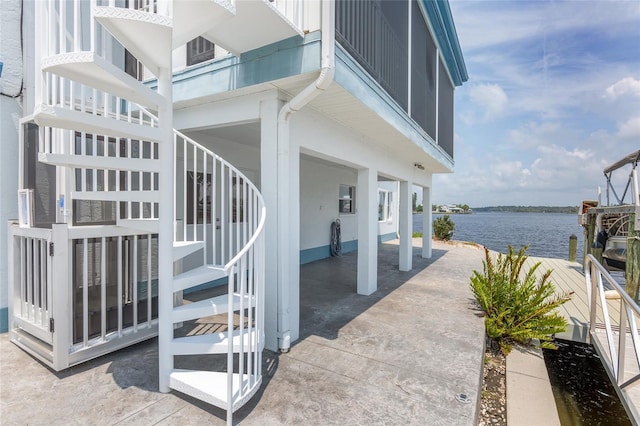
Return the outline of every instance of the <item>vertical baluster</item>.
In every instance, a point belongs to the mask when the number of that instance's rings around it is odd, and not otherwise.
[[[73,1],[73,34],[72,38],[73,42],[73,51],[78,52],[82,50],[82,44],[81,46],[82,36],[80,18],[81,15],[80,10],[81,1]]]
[[[84,84],[80,84],[80,97],[79,101],[80,111],[84,113],[85,111],[86,113],[86,87]]]
[[[241,221],[242,201],[240,197],[241,194],[240,189],[242,180],[240,175],[237,171],[235,174],[235,183],[234,187],[235,191],[235,215],[236,231],[235,244],[233,254],[237,253],[240,249],[241,237],[240,233],[242,226]]]
[[[227,181],[228,201],[227,206],[228,223],[229,229],[227,230],[228,240],[228,257],[225,261],[225,263],[233,258],[234,253],[233,246],[234,248],[233,239],[233,206],[234,202],[233,198],[234,194],[233,187],[234,172],[230,166],[227,166],[228,174]]]
[[[183,159],[183,204],[183,216],[182,214],[183,222],[183,233],[182,240],[187,242],[187,224],[188,220],[187,215],[187,181],[188,177],[187,166],[188,161],[187,158],[187,140],[182,137]]]
[[[133,270],[132,274],[133,288],[133,326],[134,332],[137,332],[138,324],[138,265],[138,253],[137,249],[138,243],[138,236],[134,234],[133,239],[133,255],[132,264]]]
[[[24,317],[26,312],[27,288],[27,273],[28,275],[27,266],[27,248],[26,250],[27,242],[27,237],[21,237],[19,241],[20,241],[20,302],[20,316]]]
[[[220,175],[221,179],[220,186],[221,190],[220,207],[221,216],[220,221],[220,243],[221,253],[220,264],[226,264],[226,246],[227,242],[226,231],[227,227],[226,214],[228,210],[227,204],[231,203],[227,199],[227,194],[225,182],[225,175],[226,177],[225,169],[225,165],[221,160],[220,165]]]
[[[234,318],[233,300],[234,278],[234,271],[232,268],[229,272],[228,287],[228,315],[227,322],[228,326],[227,361],[227,372],[232,373],[233,371],[233,342]],[[232,396],[234,395],[233,388],[233,374],[227,374],[227,394],[228,398],[227,417],[228,421],[231,412]],[[240,353],[240,359],[242,356]]]
[[[101,239],[101,263],[100,261],[101,273],[100,292],[101,296],[100,300],[101,304],[101,338],[103,342],[106,338],[107,322],[107,308],[106,304],[107,300],[106,289],[106,266],[107,262],[106,258],[107,244],[107,240],[104,236]]]
[[[52,284],[53,278],[53,269],[52,267],[53,257],[48,255],[48,247],[51,242],[50,240],[45,240],[45,261],[47,266],[46,269],[46,295],[47,317],[48,320],[51,316],[53,299],[53,288]]]
[[[260,331],[264,326],[264,308],[264,287],[265,269],[264,260],[265,256],[264,239],[264,230],[259,236],[256,242],[257,245],[258,257],[257,279],[255,292],[256,304],[256,327],[258,331],[257,336],[257,340],[258,346],[257,351],[258,355],[258,359],[256,367],[256,371],[261,374],[262,356],[262,351],[261,349],[264,337]],[[260,204],[259,204],[260,208],[264,207]]]
[[[90,30],[90,51],[95,52],[96,42],[96,33],[97,29],[96,26],[95,19],[91,16],[89,20]],[[97,5],[96,0],[90,0],[90,9],[92,12]]]
[[[238,329],[239,337],[239,365],[238,370],[239,375],[240,391],[242,394],[242,389],[243,377],[245,373],[244,357],[245,349],[244,341],[245,323],[245,282],[246,278],[245,273],[245,262],[246,256],[243,255],[237,263],[239,268],[237,272],[238,278],[238,291],[240,300],[239,307],[239,325]]]
[[[97,145],[98,143],[97,138],[98,140],[98,135],[94,133],[93,135],[92,133],[92,156],[96,157],[98,154]],[[97,185],[97,181],[98,169],[92,169],[92,191],[97,191],[98,187]]]
[[[198,226],[197,213],[198,207],[197,209],[198,201],[197,197],[198,189],[198,181],[197,152],[197,146],[194,144],[192,144],[193,149],[192,153],[193,157],[192,162],[193,162],[192,189],[192,202],[193,224],[193,230],[192,241],[197,241],[197,228]]]
[[[253,386],[256,376],[253,368],[255,363],[253,363],[256,349],[256,343],[254,334],[256,330],[255,327],[253,314],[255,301],[253,277],[253,256],[254,246],[252,246],[246,254],[248,260],[247,269],[247,280],[248,312],[247,325],[249,354],[248,358],[247,371],[249,375],[249,382],[251,387]]]
[[[26,248],[27,250],[27,263],[26,290],[26,297],[25,299],[27,311],[27,318],[32,320],[32,315],[31,315],[33,303],[33,295],[32,291],[33,277],[33,257],[32,252],[33,238],[27,238]]]
[[[103,191],[110,191],[111,185],[110,186],[111,180],[111,176],[110,178],[111,170],[105,168],[103,178]],[[109,138],[106,134],[102,136],[103,138],[102,142],[103,146],[103,157],[109,157]]]
[[[47,244],[46,240],[40,240],[40,257],[39,261],[41,265],[40,270],[40,277],[39,281],[40,291],[40,302],[42,323],[43,327],[48,325],[47,304],[47,257],[48,257]]]
[[[83,332],[83,347],[87,347],[88,343],[88,320],[89,322],[88,314],[88,288],[89,284],[88,277],[88,239],[85,238],[82,240],[83,244],[83,253],[82,276],[82,320],[83,324],[82,328]]]
[[[34,239],[33,242],[33,291],[34,299],[33,297],[34,305],[34,322],[39,325],[43,325],[42,321],[40,305],[40,275],[41,277],[40,264],[41,260],[40,255],[40,240]]]
[[[174,234],[173,238],[176,242],[178,239],[178,235],[177,224],[176,220],[178,216],[178,206],[177,199],[178,201],[177,184],[177,176],[178,178],[177,170],[178,166],[177,147],[177,136],[174,131],[173,138],[173,156],[174,160],[173,167],[173,173],[174,179],[172,183],[173,187],[174,201],[173,206],[174,228]],[[158,147],[158,143],[154,144],[156,150],[157,152]],[[156,158],[154,154],[153,158]]]
[[[152,324],[152,235],[148,233],[147,238],[147,320],[148,328],[151,328]]]
[[[59,30],[58,51],[56,52],[61,54],[67,52],[66,45],[67,45],[66,40],[67,40],[66,33],[67,29],[66,16],[66,0],[60,0],[59,5],[59,13],[58,20]]]
[[[209,181],[207,175],[208,169],[207,165],[208,159],[208,154],[203,151],[203,213],[203,235],[202,240],[204,241],[203,256],[203,263],[206,264],[208,263],[208,253],[207,248],[208,244],[207,231],[208,227],[207,214],[207,204],[209,200],[208,196],[209,188]]]
[[[123,237],[118,235],[117,240],[117,315],[118,325],[117,330],[119,338],[122,336],[123,320],[122,316],[123,314],[123,305],[122,301],[123,293],[123,257]]]
[[[133,153],[133,141],[130,137],[126,139],[128,145],[127,147],[127,151],[126,158],[133,158],[132,151]],[[132,173],[131,169],[126,171],[127,181],[127,191],[132,191]],[[130,199],[127,203],[128,209],[127,207],[128,218],[133,218],[133,214],[132,209],[133,203]]]
[[[80,147],[81,155],[84,155],[83,156],[87,155],[87,135],[85,132],[81,132],[80,137],[81,149]],[[81,186],[80,190],[84,192],[85,191],[87,190],[86,186],[87,176],[87,168],[84,167],[80,169],[81,171]]]
[[[248,182],[246,178],[243,178],[242,193],[242,209],[241,216],[243,229],[242,234],[242,243],[241,247],[243,248],[247,243],[248,239],[248,216],[249,212],[247,209],[247,192]]]

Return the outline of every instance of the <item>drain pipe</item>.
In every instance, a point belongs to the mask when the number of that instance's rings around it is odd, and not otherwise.
[[[288,194],[290,147],[290,121],[293,114],[301,109],[330,86],[334,79],[335,67],[335,0],[323,0],[321,16],[321,70],[317,79],[294,97],[281,108],[278,117],[277,138],[278,160],[278,206],[288,204],[284,194]],[[279,209],[278,214],[278,242],[277,327],[278,347],[281,352],[288,352],[291,344],[290,321],[289,313],[290,309],[290,299],[289,295],[291,262],[298,261],[297,257],[289,259],[290,243],[288,239],[283,237],[283,230],[289,226],[290,220],[288,209]],[[292,155],[300,155],[297,151]]]

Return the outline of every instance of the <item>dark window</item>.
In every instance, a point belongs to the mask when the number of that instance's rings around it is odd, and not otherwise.
[[[39,227],[50,228],[52,223],[56,223],[56,167],[38,161],[39,128],[34,122],[29,122],[24,125],[23,130],[24,157],[23,180],[24,189],[33,189],[33,212],[34,226]],[[44,131],[52,131],[48,127]]]
[[[435,141],[436,137],[436,47],[429,32],[422,13],[416,1],[412,3],[412,45],[411,108],[411,116]]]
[[[125,72],[141,82],[143,79],[144,67],[141,62],[140,62],[127,50],[125,50]]]
[[[351,214],[355,212],[355,187],[347,185],[339,185],[339,213]]]
[[[438,143],[453,159],[454,153],[454,87],[450,80],[442,62],[441,61],[439,68],[438,113]]]
[[[215,58],[215,45],[211,42],[202,37],[199,37],[187,43],[187,66],[197,64]]]

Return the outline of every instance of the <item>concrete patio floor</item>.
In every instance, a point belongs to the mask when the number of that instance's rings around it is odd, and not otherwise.
[[[365,424],[476,425],[484,350],[484,327],[482,318],[476,316],[468,283],[473,269],[482,269],[483,251],[475,246],[434,242],[432,259],[421,259],[420,248],[414,248],[412,272],[398,272],[398,246],[392,243],[379,245],[378,291],[370,296],[356,295],[356,257],[354,253],[301,266],[301,337],[286,355],[265,351],[264,382],[258,394],[234,415],[234,422],[250,425],[307,424],[333,424],[348,425]],[[57,373],[47,368],[8,341],[8,334],[0,337],[0,424],[182,425],[225,424],[225,412],[178,393],[163,394],[158,392],[157,363],[157,338]],[[460,402],[455,396],[462,393],[468,396],[469,402]]]

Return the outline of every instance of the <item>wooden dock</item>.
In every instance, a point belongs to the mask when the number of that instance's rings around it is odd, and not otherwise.
[[[535,274],[540,276],[547,270],[552,269],[551,280],[559,294],[564,293],[570,295],[571,299],[559,308],[559,312],[566,318],[568,325],[567,332],[556,335],[557,338],[584,343],[592,343],[598,353],[620,399],[634,424],[640,424],[640,386],[631,386],[621,389],[621,384],[636,377],[640,374],[640,369],[631,336],[626,325],[622,328],[627,330],[624,348],[624,376],[618,384],[615,375],[617,358],[611,356],[605,328],[605,321],[598,303],[596,329],[593,338],[589,338],[589,311],[586,281],[583,273],[581,264],[560,259],[541,258],[529,257],[524,266],[524,272],[538,262],[542,263]],[[615,338],[614,351],[618,351],[618,338],[620,330],[620,300],[616,298],[607,299],[607,304],[611,326]]]
[[[589,313],[587,291],[585,283],[585,278],[582,272],[582,264],[575,262],[570,262],[566,260],[560,259],[529,257],[525,263],[523,270],[526,271],[532,267],[535,263],[542,263],[535,273],[538,277],[551,268],[553,272],[550,278],[554,285],[558,294],[570,294],[571,300],[562,305],[559,309],[561,313],[567,321],[568,325],[567,332],[555,336],[558,338],[585,343],[587,342],[588,332]]]

